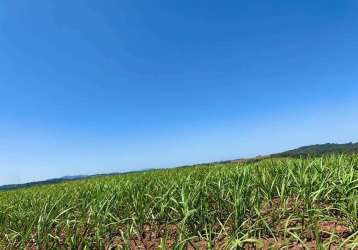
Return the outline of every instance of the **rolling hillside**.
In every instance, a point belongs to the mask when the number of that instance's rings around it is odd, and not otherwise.
[[[320,144],[305,146],[279,153],[268,156],[272,158],[279,157],[296,157],[310,155],[315,156],[324,154],[337,153],[358,153],[358,143],[334,144],[336,143],[328,143],[324,144]],[[82,175],[68,176],[41,181],[32,182],[21,184],[13,184],[0,186],[0,190],[9,190],[13,189],[30,187],[35,186],[47,184],[53,184],[83,179],[87,179],[95,177],[106,176],[120,175],[124,173],[110,173],[108,174]],[[269,157],[267,156],[256,157],[258,158],[246,159],[242,159],[232,160],[217,162],[213,162],[210,164],[220,164],[234,162],[247,162],[258,161]],[[149,171],[154,169],[146,169],[148,170],[134,171],[129,171],[125,173],[132,173],[136,172]],[[203,165],[209,164],[211,163],[203,163]],[[184,167],[192,167],[190,166],[181,166]]]
[[[318,155],[336,153],[358,153],[358,143],[334,144],[336,143],[328,143],[324,144],[319,144],[300,147],[296,149],[290,150],[281,153],[270,155],[273,157],[294,157],[308,155]]]

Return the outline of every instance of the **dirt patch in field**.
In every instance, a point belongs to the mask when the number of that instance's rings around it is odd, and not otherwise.
[[[160,246],[164,246],[168,249],[173,249],[175,244],[177,244],[182,240],[183,242],[183,248],[185,245],[185,249],[191,250],[200,249],[208,249],[210,243],[206,240],[195,238],[189,241],[184,241],[184,239],[178,239],[180,232],[180,226],[173,224],[169,224],[167,225],[153,225],[155,226],[147,225],[143,225],[143,231],[141,235],[133,238],[128,241],[124,241],[118,238],[112,242],[113,249],[116,249],[116,247],[125,245],[130,247],[130,249],[141,249],[152,250],[160,248]],[[218,237],[215,241],[214,249],[223,249],[224,243],[226,239],[223,237]]]
[[[157,226],[145,225],[141,236],[132,239],[126,242],[122,241],[119,239],[113,242],[113,249],[117,249],[115,247],[127,245],[132,249],[145,249],[152,250],[160,248],[160,246],[164,246],[168,249],[173,249],[174,245],[178,244],[179,226],[177,225],[165,225]],[[275,239],[270,237],[258,239],[257,242],[243,244],[243,249],[251,250],[256,249],[290,249],[294,250],[307,249],[317,249],[318,243],[312,232],[306,233],[299,241],[291,237],[289,241],[288,238],[284,239],[281,234],[277,235]],[[337,239],[330,244],[326,244],[327,249],[338,249],[339,243],[351,235],[352,231],[345,225],[330,221],[326,221],[319,223],[319,242],[326,243],[333,233]],[[195,238],[182,245],[187,249],[191,250],[198,249],[200,250],[209,249],[209,242],[204,239]],[[215,238],[211,244],[211,249],[230,249],[230,238],[223,236],[225,237]]]
[[[346,226],[342,224],[337,223],[337,222],[330,221],[326,221],[324,222],[320,222],[319,225],[320,230],[322,235],[322,237],[330,237],[331,234],[334,234],[340,237],[345,238],[351,235],[352,233],[352,231]]]

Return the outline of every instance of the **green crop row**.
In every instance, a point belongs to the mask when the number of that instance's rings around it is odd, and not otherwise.
[[[344,249],[355,249],[358,245],[358,155],[332,155],[319,158],[293,159],[270,159],[249,163],[233,163],[154,171],[107,177],[101,177],[52,185],[48,185],[10,191],[0,192],[0,248],[11,249],[137,249],[143,248],[162,249],[201,249],[278,248],[283,246],[292,247],[326,249],[331,246]]]

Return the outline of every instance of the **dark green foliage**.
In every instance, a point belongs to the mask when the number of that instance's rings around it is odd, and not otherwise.
[[[324,144],[319,144],[301,147],[296,149],[291,150],[276,154],[271,155],[271,157],[295,157],[311,155],[313,156],[317,156],[325,154],[342,153],[358,153],[358,143],[337,144],[333,143],[328,143]]]

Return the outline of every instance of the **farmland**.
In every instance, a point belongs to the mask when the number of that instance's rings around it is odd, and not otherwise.
[[[358,248],[358,155],[335,155],[310,158],[294,159],[287,158],[267,159],[256,162],[203,165],[183,168],[160,170],[89,179],[8,191],[0,192],[0,249],[11,249],[184,249],[276,249],[284,246],[294,249],[351,249]]]

